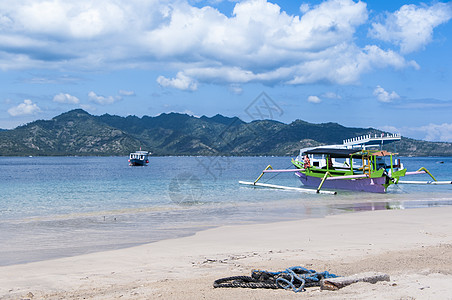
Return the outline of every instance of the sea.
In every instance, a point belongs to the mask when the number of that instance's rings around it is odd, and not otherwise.
[[[386,194],[375,194],[356,192],[340,191],[335,195],[317,194],[240,185],[239,180],[254,181],[269,164],[275,169],[292,169],[291,157],[150,157],[148,167],[129,167],[127,157],[0,157],[0,266],[18,264],[128,247],[191,235],[199,231],[225,225],[263,223],[323,217],[328,215],[377,210],[421,208],[452,205],[452,185],[392,185]],[[424,166],[440,181],[452,180],[452,157],[401,157],[402,161],[409,171],[415,171]],[[303,187],[294,173],[266,173],[259,182],[295,187]],[[413,175],[410,180],[432,180],[428,175]],[[303,233],[303,228],[293,228],[294,236]]]

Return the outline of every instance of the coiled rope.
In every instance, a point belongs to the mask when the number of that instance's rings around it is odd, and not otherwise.
[[[223,278],[214,281],[213,288],[228,287],[233,288],[237,287],[248,288],[260,288],[275,289],[282,288],[287,290],[291,289],[295,292],[305,291],[306,287],[320,286],[320,280],[327,278],[334,278],[339,276],[330,273],[326,271],[322,272],[318,272],[304,268],[304,267],[297,266],[288,268],[284,271],[273,272],[262,270],[253,270],[250,277],[248,276],[235,276]]]

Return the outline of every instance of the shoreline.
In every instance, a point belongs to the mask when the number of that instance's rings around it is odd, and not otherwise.
[[[32,247],[33,240],[22,238],[22,244],[15,242],[15,251],[1,252],[4,256],[0,258],[0,268],[3,267],[71,257],[100,252],[104,252],[125,249],[154,243],[166,240],[176,239],[194,235],[198,232],[225,226],[232,226],[264,224],[271,224],[283,222],[320,218],[324,218],[328,216],[364,212],[366,211],[423,208],[428,208],[428,201],[420,199],[421,200],[411,200],[418,204],[412,206],[402,206],[396,205],[390,206],[391,201],[383,202],[379,201],[361,202],[337,202],[336,206],[329,206],[327,210],[314,212],[319,207],[319,202],[302,204],[303,208],[311,213],[304,215],[298,215],[298,219],[294,217],[299,211],[289,218],[274,217],[269,219],[249,220],[240,222],[236,220],[225,223],[200,223],[188,224],[184,227],[179,228],[180,232],[174,237],[174,233],[163,237],[158,237],[153,240],[143,241],[135,240],[125,241],[121,244],[93,245],[87,245],[67,244],[68,240],[61,241],[61,235],[59,240],[61,247],[53,247],[50,252],[48,249],[34,249],[38,254],[31,257],[25,257],[19,258],[25,251],[32,252],[29,247]],[[127,211],[112,212],[92,212],[84,214],[63,215],[59,215],[40,218],[35,218],[25,221],[30,222],[37,220],[41,221],[66,220],[73,220],[79,218],[96,217],[100,220],[103,216],[105,223],[105,216],[108,215],[110,219],[122,218],[122,214],[128,215]],[[283,202],[279,201],[274,203],[278,205],[282,203],[289,206],[300,204],[297,200],[287,200]],[[178,207],[167,211],[185,211],[191,207]],[[39,241],[47,244],[55,242],[40,238]],[[439,205],[434,207],[447,207],[447,204],[444,206]],[[265,202],[264,207],[270,205]],[[7,255],[15,255],[10,257]]]
[[[0,267],[0,299],[33,298],[57,299],[61,298],[126,299],[158,298],[165,299],[232,299],[237,298],[282,299],[304,296],[288,291],[282,290],[212,288],[214,279],[238,275],[249,276],[252,269],[278,271],[293,266],[302,266],[319,271],[327,271],[340,275],[351,275],[357,272],[384,272],[391,276],[391,281],[376,284],[360,283],[333,292],[310,288],[305,293],[314,299],[373,298],[399,299],[405,297],[424,297],[450,298],[448,284],[452,279],[452,222],[451,218],[452,206],[403,210],[387,210],[331,215],[323,218],[305,219],[272,223],[222,226],[198,232],[190,236],[147,244],[134,247],[24,264]]]

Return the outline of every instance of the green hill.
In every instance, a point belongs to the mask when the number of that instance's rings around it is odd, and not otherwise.
[[[101,122],[98,117],[93,116],[82,110],[74,110],[56,117],[50,120],[40,120],[15,128],[17,129],[0,132],[0,155],[99,155],[122,154],[126,153],[130,150],[135,149],[140,146],[140,141],[127,133],[107,125]]]
[[[174,113],[162,114],[156,117],[145,116],[141,118],[134,116],[123,117],[105,114],[100,116],[94,116],[81,109],[76,109],[57,116],[50,120],[38,120],[12,130],[0,131],[0,156],[47,155],[125,155],[142,147],[156,155],[282,155],[295,156],[300,148],[325,144],[340,144],[345,139],[368,134],[379,134],[383,132],[370,128],[348,128],[336,123],[313,124],[299,120],[286,124],[272,120],[258,120],[247,123],[236,117],[231,118],[218,115],[211,117],[203,116],[199,118],[183,114]],[[389,150],[396,151],[403,155],[430,156],[452,156],[452,144],[421,141],[405,138],[389,145]]]

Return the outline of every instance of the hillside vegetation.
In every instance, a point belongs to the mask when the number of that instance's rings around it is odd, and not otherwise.
[[[300,148],[328,144],[340,144],[345,139],[368,134],[379,134],[383,132],[372,128],[348,128],[335,123],[314,124],[298,120],[288,124],[272,120],[258,120],[247,123],[236,117],[231,118],[218,115],[211,117],[195,117],[179,113],[162,114],[156,117],[145,116],[141,118],[134,116],[123,117],[105,114],[100,116],[94,116],[81,109],[76,109],[57,116],[50,120],[38,120],[11,130],[0,131],[0,155],[5,156],[46,155],[125,155],[140,148],[151,151],[155,155],[270,155],[295,156]],[[427,156],[452,156],[452,143],[429,142],[403,138],[402,140],[388,145],[388,150],[398,152],[402,155]]]

